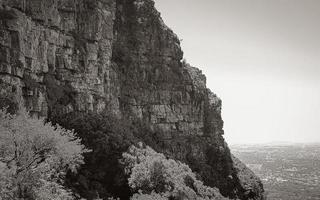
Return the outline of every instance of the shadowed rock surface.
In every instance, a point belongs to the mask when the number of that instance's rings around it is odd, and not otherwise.
[[[163,153],[189,164],[192,169],[199,174],[207,185],[218,187],[223,195],[231,198],[250,199],[263,199],[263,188],[261,182],[244,166],[233,160],[228,147],[223,138],[223,122],[221,118],[221,100],[206,87],[206,79],[200,70],[182,61],[183,55],[178,37],[163,22],[152,0],[4,0],[0,0],[0,96],[13,96],[27,108],[32,115],[51,118],[75,111],[102,113],[110,113],[122,119],[138,119],[147,123],[150,128],[158,128],[162,130],[160,149]]]

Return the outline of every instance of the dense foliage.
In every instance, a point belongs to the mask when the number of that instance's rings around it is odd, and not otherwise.
[[[68,186],[85,198],[89,199],[98,198],[106,198],[111,196],[118,197],[122,199],[128,199],[133,194],[128,182],[128,175],[124,173],[124,166],[119,161],[122,157],[122,153],[128,150],[131,145],[136,144],[140,141],[142,141],[150,146],[155,147],[157,151],[161,150],[163,143],[161,139],[163,132],[155,128],[151,129],[148,124],[138,120],[119,119],[115,116],[106,114],[86,113],[77,112],[51,118],[54,123],[58,123],[68,129],[74,129],[77,134],[82,140],[83,144],[93,151],[85,154],[85,164],[81,166],[77,173],[68,173],[67,178]]]
[[[88,148],[93,151],[85,154],[85,164],[81,166],[77,173],[68,173],[66,182],[68,186],[83,197],[88,199],[101,198],[105,199],[111,196],[118,197],[125,200],[130,198],[136,191],[129,186],[128,179],[128,175],[123,172],[123,166],[119,161],[122,157],[122,153],[128,150],[130,146],[136,144],[141,141],[151,147],[158,152],[164,152],[172,146],[174,151],[176,147],[182,147],[186,139],[176,138],[173,143],[166,143],[164,133],[164,132],[156,128],[150,128],[149,124],[139,120],[121,119],[117,117],[109,114],[84,113],[80,112],[75,112],[64,115],[52,117],[50,120],[63,126],[68,129],[74,129],[77,134],[77,136],[81,138],[83,143]],[[161,191],[161,183],[155,192]],[[203,164],[195,162],[194,167]],[[186,163],[190,164],[190,160]]]
[[[120,119],[116,116],[90,113],[72,113],[51,119],[56,126],[46,123],[41,120],[29,117],[27,113],[22,110],[15,115],[0,111],[0,199],[15,199],[19,198],[40,200],[49,199],[64,200],[73,199],[77,194],[86,199],[106,199],[113,196],[123,199],[142,200],[155,199],[164,200],[193,199],[197,200],[212,199],[223,199],[218,190],[203,185],[187,165],[172,159],[168,159],[162,154],[158,153],[149,147],[135,147],[139,140],[155,148],[162,148],[161,138],[163,133],[159,130],[150,128],[145,122]],[[65,129],[74,129],[76,133]],[[88,151],[85,147],[93,150]],[[64,186],[71,189],[67,190]]]
[[[111,115],[106,115],[90,113],[71,113],[58,117],[52,118],[52,121],[60,124],[69,129],[75,129],[77,136],[81,138],[84,145],[93,151],[85,154],[85,164],[81,166],[77,173],[69,173],[67,176],[67,185],[86,199],[103,198],[105,199],[111,196],[119,197],[122,199],[128,199],[131,194],[130,189],[127,183],[127,179],[119,162],[123,152],[127,150],[129,146],[133,144],[137,141],[133,134],[135,131],[134,127],[128,122]]]
[[[225,199],[220,195],[219,190],[205,186],[201,181],[197,180],[196,176],[189,167],[189,166],[173,159],[167,159],[163,154],[155,152],[154,150],[149,147],[144,147],[140,142],[139,147],[131,146],[126,154],[124,152],[122,162],[124,163],[126,172],[130,176],[128,180],[129,185],[135,193],[131,199],[134,200],[157,199],[161,200],[172,199],[177,200],[182,199],[207,200]]]
[[[75,172],[81,163],[83,165],[83,158],[82,153],[87,152],[80,139],[76,138],[73,131],[69,131],[57,125],[53,126],[49,123],[44,123],[43,120],[30,117],[27,112],[21,110],[16,114],[10,114],[0,109],[0,199],[31,199],[42,200],[49,199],[64,200],[73,199],[72,194],[63,187],[63,182],[65,175],[68,170]]]

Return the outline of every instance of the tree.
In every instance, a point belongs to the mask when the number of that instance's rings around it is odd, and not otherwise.
[[[88,199],[92,199],[99,198],[106,199],[111,196],[118,197],[122,199],[126,199],[131,196],[130,189],[126,182],[126,178],[121,166],[118,161],[121,159],[122,155],[136,139],[133,135],[134,128],[127,120],[123,120],[111,115],[106,114],[88,113],[74,112],[61,116],[57,116],[53,119],[51,119],[52,122],[57,123],[68,129],[74,129],[84,145],[93,151],[85,154],[84,157],[85,164],[80,167],[77,173],[68,173],[67,175],[66,184],[82,197]]]
[[[129,185],[136,194],[133,195],[132,200],[153,199],[165,200],[170,199],[178,200],[182,199],[195,200],[211,200],[226,199],[220,194],[218,189],[205,186],[201,181],[197,180],[196,176],[189,167],[189,166],[173,159],[167,159],[163,154],[155,152],[154,150],[149,147],[143,147],[142,142],[137,146],[131,146],[127,152],[123,154],[122,162],[125,166],[125,170],[129,177],[128,181]]]
[[[35,199],[39,200],[46,199],[64,200],[72,199],[72,195],[62,186],[65,175],[68,170],[76,171],[78,166],[83,163],[83,158],[82,154],[89,151],[81,144],[81,139],[76,138],[74,132],[64,129],[58,125],[53,126],[49,123],[45,123],[43,119],[38,119],[30,117],[26,111],[23,109],[16,114],[10,114],[3,110],[0,110],[0,199]]]
[[[149,124],[141,120],[137,119],[120,118],[109,113],[76,112],[72,112],[67,114],[61,115],[51,116],[50,121],[59,124],[65,128],[70,129],[74,129],[77,134],[77,136],[81,138],[84,145],[93,151],[84,155],[85,164],[80,167],[77,173],[67,173],[66,185],[71,188],[82,197],[87,199],[100,198],[106,199],[111,196],[118,197],[121,199],[128,199],[132,194],[127,182],[127,177],[123,170],[123,166],[118,162],[122,157],[122,153],[128,150],[131,145],[142,141],[152,146],[160,146],[161,141],[159,137],[161,130],[156,128],[152,129]]]

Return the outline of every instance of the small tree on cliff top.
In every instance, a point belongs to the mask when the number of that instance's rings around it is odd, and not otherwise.
[[[83,163],[83,158],[82,153],[87,152],[80,140],[75,137],[73,131],[66,130],[59,126],[53,126],[49,123],[43,123],[45,121],[29,117],[26,111],[20,111],[15,115],[9,114],[0,109],[0,199],[48,199],[65,200],[72,199],[71,194],[62,187],[63,179],[67,170],[75,171],[79,165]]]

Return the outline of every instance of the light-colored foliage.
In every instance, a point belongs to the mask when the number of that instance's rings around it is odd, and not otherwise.
[[[167,194],[160,194],[153,192],[151,194],[147,194],[139,193],[134,194],[131,198],[131,200],[166,200],[169,198],[165,195]]]
[[[55,182],[45,180],[41,179],[43,180],[40,180],[40,187],[36,187],[33,192],[34,194],[34,198],[37,200],[49,200],[47,199],[54,200],[70,200],[74,199],[71,192],[67,191],[64,187]]]
[[[133,200],[156,199],[162,200],[167,199],[170,197],[176,199],[202,200],[225,199],[219,192],[218,189],[205,186],[201,181],[197,180],[196,176],[189,167],[188,165],[172,159],[168,159],[162,154],[156,152],[148,146],[144,148],[142,144],[139,144],[139,147],[131,146],[127,152],[123,154],[123,159],[122,161],[126,167],[125,169],[126,173],[130,176],[128,180],[129,185],[136,193],[132,198]]]
[[[70,199],[72,195],[60,185],[67,170],[76,171],[77,167],[84,162],[82,154],[87,151],[79,139],[77,139],[72,131],[66,130],[59,126],[53,126],[49,123],[45,123],[44,120],[30,117],[26,111],[22,110],[17,115],[11,115],[0,109],[0,187],[1,189],[0,198],[7,199],[30,198],[42,200],[43,199]]]

